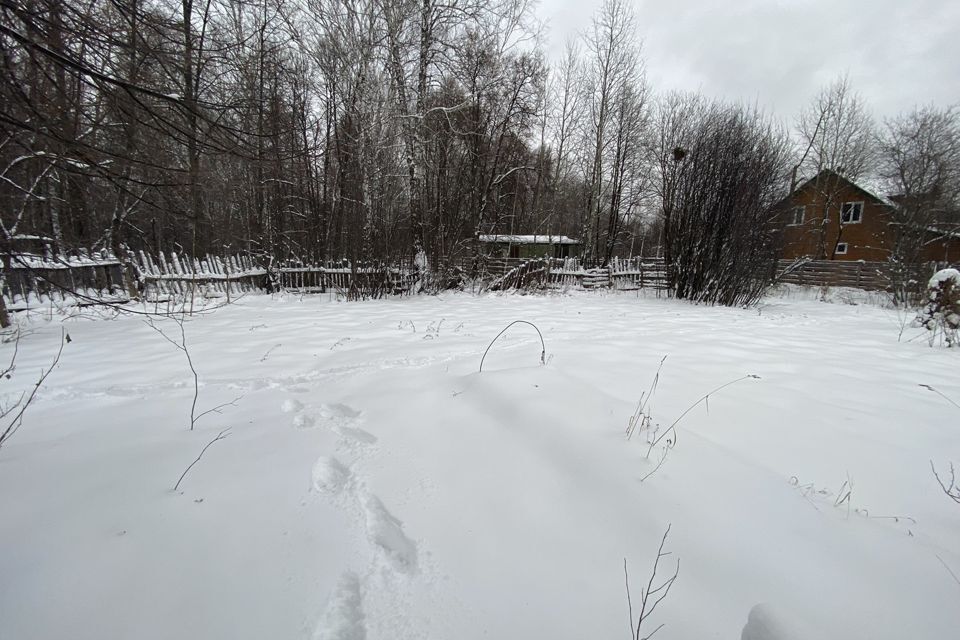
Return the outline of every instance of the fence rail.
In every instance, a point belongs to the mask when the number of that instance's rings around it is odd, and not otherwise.
[[[663,258],[645,258],[613,259],[608,265],[600,267],[586,265],[576,258],[561,259],[538,259],[532,260],[500,259],[493,265],[503,274],[493,282],[491,289],[519,288],[533,284],[548,288],[576,287],[585,289],[612,288],[618,290],[655,289],[666,289],[666,274]]]
[[[791,284],[822,287],[847,287],[875,291],[891,291],[897,282],[902,285],[913,281],[922,289],[930,275],[943,266],[938,263],[921,264],[908,266],[885,262],[849,261],[832,261],[828,260],[797,262],[781,260],[778,265],[777,282]]]
[[[327,292],[374,296],[409,292],[419,276],[414,269],[378,264],[351,264],[345,261],[316,264],[262,262],[249,255],[208,256],[193,258],[173,253],[153,257],[143,252],[129,253],[122,260],[105,252],[96,253],[79,251],[71,255],[53,257],[34,254],[0,255],[5,265],[2,293],[8,310],[21,310],[52,305],[68,306],[144,300],[151,302],[190,297],[217,298],[257,291],[289,290],[300,293]],[[481,258],[475,266],[472,259],[440,260],[441,265],[457,267],[469,276],[476,269],[494,290],[515,288],[650,289],[658,292],[667,288],[666,268],[662,258],[615,258],[602,267],[573,258],[541,259]],[[815,286],[851,287],[869,290],[890,290],[894,282],[903,280],[903,272],[895,273],[896,266],[886,262],[794,261],[779,261],[775,282]],[[921,287],[937,265],[919,265],[910,269],[910,275]]]
[[[141,251],[128,253],[122,260],[105,252],[93,254],[86,252],[57,256],[21,254],[3,256],[5,266],[2,293],[7,308],[14,311],[47,306],[80,306],[91,304],[129,302],[132,298],[155,302],[176,298],[228,298],[248,292],[284,289],[300,293],[331,291],[355,296],[394,294],[409,291],[416,279],[414,270],[380,265],[353,265],[346,261],[331,262],[321,265],[261,262],[251,255],[206,256],[194,258],[174,253],[153,256]]]

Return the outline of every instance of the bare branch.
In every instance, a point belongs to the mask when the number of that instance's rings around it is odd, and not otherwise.
[[[229,427],[219,432],[219,433],[215,438],[205,445],[196,459],[184,470],[174,487],[172,491],[177,491],[184,478],[194,465],[198,463],[208,448],[217,441],[222,440],[229,436],[231,427],[230,429]]]
[[[661,559],[671,555],[671,552],[665,552],[664,547],[672,525],[668,526],[662,537],[654,563],[646,586],[641,593],[641,606],[639,614],[635,621],[634,617],[627,568],[627,562],[624,558],[624,569],[631,629],[631,637],[635,640],[648,640],[664,626],[662,623],[645,636],[641,636],[643,623],[649,619],[659,605],[667,596],[678,576],[680,565],[679,558],[671,576],[661,582],[658,586],[654,586],[657,580],[657,575]]]
[[[60,346],[53,360],[48,368],[42,371],[37,381],[28,394],[22,394],[16,403],[3,412],[4,419],[15,410],[13,417],[0,434],[0,447],[14,435],[22,425],[24,414],[33,401],[40,388],[58,364],[66,342],[66,331],[62,329]],[[12,360],[7,373],[13,370],[14,363]]]

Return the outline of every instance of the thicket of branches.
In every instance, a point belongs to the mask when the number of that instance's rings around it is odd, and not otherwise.
[[[545,63],[531,0],[134,0],[119,2],[73,0],[3,0],[0,4],[0,45],[3,57],[0,88],[0,200],[5,248],[27,236],[42,236],[59,249],[81,247],[118,250],[124,245],[156,251],[176,249],[193,253],[246,250],[275,256],[396,260],[424,251],[432,257],[471,254],[478,232],[585,234],[593,255],[609,256],[638,209],[641,193],[638,159],[647,99],[633,19],[623,0],[611,0],[602,7],[589,34],[573,45],[567,63],[551,74]]]
[[[662,199],[664,250],[669,285],[676,296],[696,301],[729,305],[749,304],[758,299],[769,285],[778,254],[773,229],[768,223],[770,207],[782,196],[784,179],[789,159],[789,139],[784,131],[756,110],[742,106],[708,102],[700,96],[672,95],[663,105],[660,116],[662,135],[657,157]]]

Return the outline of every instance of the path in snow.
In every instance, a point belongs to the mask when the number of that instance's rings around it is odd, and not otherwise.
[[[296,400],[286,400],[280,409],[293,413],[293,427],[300,428],[322,425],[337,435],[336,455],[318,457],[311,471],[313,489],[346,513],[355,529],[367,543],[368,565],[364,568],[352,568],[345,570],[327,604],[314,633],[315,640],[361,640],[367,637],[367,622],[403,619],[402,592],[404,581],[418,574],[418,545],[405,533],[403,524],[366,485],[364,469],[365,460],[376,453],[377,437],[362,428],[361,412],[346,404],[334,403],[321,405],[314,410]],[[365,616],[365,607],[376,615]],[[351,460],[346,465],[340,458]]]

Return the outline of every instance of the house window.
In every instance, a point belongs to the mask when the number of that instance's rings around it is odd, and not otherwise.
[[[803,206],[795,206],[788,212],[787,221],[788,226],[802,225],[804,221],[805,207]]]
[[[848,252],[848,243],[844,242],[840,242],[836,244],[835,255],[846,255]]]
[[[862,220],[863,204],[865,203],[861,202],[846,202],[841,205],[841,222],[845,224],[860,223]]]

